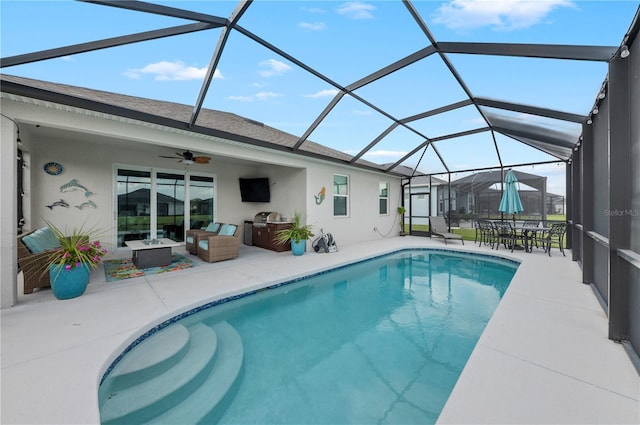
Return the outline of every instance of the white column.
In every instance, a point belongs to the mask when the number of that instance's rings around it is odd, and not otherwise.
[[[0,132],[0,200],[0,244],[0,308],[12,307],[17,301],[17,195],[16,191],[17,159],[17,128],[14,122],[4,116],[0,116],[1,121]]]

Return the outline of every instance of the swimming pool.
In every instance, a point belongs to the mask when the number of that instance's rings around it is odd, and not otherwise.
[[[106,373],[99,391],[102,423],[212,423],[434,423],[445,403],[479,337],[503,295],[517,268],[516,262],[489,256],[428,249],[413,249],[400,251],[291,282],[247,296],[205,306],[183,314],[149,331],[130,346]]]

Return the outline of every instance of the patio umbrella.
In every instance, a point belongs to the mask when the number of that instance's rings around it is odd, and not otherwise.
[[[513,219],[515,223],[515,215],[523,212],[524,210],[521,202],[516,184],[518,182],[517,178],[512,170],[508,170],[505,177],[505,185],[503,195],[500,203],[499,210],[500,211],[507,214],[514,214]]]

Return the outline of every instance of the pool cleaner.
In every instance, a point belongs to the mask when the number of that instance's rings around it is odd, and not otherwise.
[[[338,251],[337,245],[333,237],[330,233],[324,233],[322,228],[321,231],[320,229],[321,235],[316,239],[312,242],[312,246],[315,252],[320,253],[320,252],[329,253]]]

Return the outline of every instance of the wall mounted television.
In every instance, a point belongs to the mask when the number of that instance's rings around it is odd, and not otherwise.
[[[268,178],[239,178],[239,183],[242,202],[270,202],[270,187]]]

